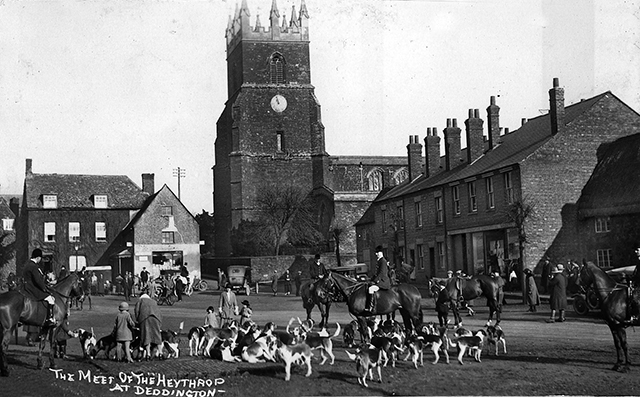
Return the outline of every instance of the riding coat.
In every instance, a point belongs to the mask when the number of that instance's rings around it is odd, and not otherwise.
[[[47,292],[47,287],[44,280],[44,274],[38,265],[33,260],[29,260],[24,266],[23,274],[24,282],[24,290],[38,301],[43,300],[51,294]]]
[[[325,266],[320,262],[316,263],[314,262],[310,267],[310,277],[312,280],[316,280],[320,278],[320,276],[323,276],[327,274],[327,272]]]
[[[381,256],[381,258],[377,260],[375,274],[372,279],[372,282],[376,285],[381,289],[387,290],[391,288],[391,281],[389,275],[389,269],[388,264],[385,258]]]

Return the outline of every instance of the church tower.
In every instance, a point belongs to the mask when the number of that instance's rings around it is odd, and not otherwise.
[[[230,232],[244,219],[253,219],[256,214],[256,196],[265,185],[295,185],[309,191],[324,186],[328,165],[328,155],[325,151],[324,129],[320,116],[320,106],[311,84],[309,46],[309,18],[305,1],[301,0],[299,13],[294,5],[289,16],[280,13],[276,1],[272,1],[268,28],[261,26],[260,15],[256,15],[254,27],[250,25],[251,14],[246,0],[242,0],[241,5],[230,18],[226,32],[227,58],[228,98],[225,108],[217,122],[217,136],[215,142],[214,190],[214,213],[216,236],[216,256],[228,256],[232,254]]]

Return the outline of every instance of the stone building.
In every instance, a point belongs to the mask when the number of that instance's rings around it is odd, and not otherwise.
[[[143,186],[142,190],[128,176],[116,175],[37,174],[32,172],[32,159],[27,159],[22,203],[16,229],[16,250],[18,275],[22,273],[22,266],[28,259],[32,250],[39,247],[43,252],[44,271],[52,271],[57,275],[63,265],[70,271],[79,270],[84,266],[95,266],[109,245],[153,191],[153,174],[143,174]]]
[[[304,0],[301,1],[299,13],[293,6],[289,21],[282,18],[274,0],[269,16],[268,28],[263,27],[258,17],[251,27],[248,3],[244,0],[230,21],[227,29],[228,101],[218,120],[215,147],[214,184],[214,210],[216,237],[216,257],[227,257],[233,255],[230,233],[243,220],[254,220],[260,211],[255,200],[266,185],[277,186],[295,185],[308,192],[316,201],[318,225],[327,242],[331,241],[330,229],[340,226],[347,228],[342,238],[341,249],[345,255],[355,257],[355,230],[353,226],[383,187],[398,183],[408,177],[406,157],[330,156],[325,149],[325,133],[321,118],[320,100],[316,97],[311,80],[309,49],[309,16]]]
[[[591,261],[604,268],[636,265],[639,261],[634,251],[640,245],[640,174],[636,171],[640,169],[640,134],[634,134],[600,146],[597,153],[598,162],[577,203],[577,232],[580,245],[581,258]],[[562,227],[572,227],[570,223]]]
[[[523,254],[525,267],[534,268],[545,254],[555,260],[561,258],[580,259],[584,254],[576,230],[576,203],[596,164],[596,151],[599,145],[640,131],[640,115],[611,93],[607,92],[565,107],[563,90],[556,78],[549,92],[550,108],[549,113],[525,120],[517,131],[502,133],[499,124],[499,109],[493,96],[487,109],[487,136],[478,109],[471,109],[464,123],[467,147],[461,151],[460,139],[462,131],[455,119],[448,119],[441,136],[435,127],[428,129],[424,142],[424,169],[415,170],[423,147],[417,136],[410,137],[408,148],[410,180],[381,193],[357,225],[358,245],[358,261],[366,261],[368,247],[380,244],[387,249],[386,255],[395,261],[400,254],[415,264],[419,276],[444,276],[447,270],[462,270],[471,275],[498,265],[503,273],[520,258],[519,241],[522,229],[527,240]],[[513,216],[518,208],[534,208],[533,215],[525,219],[520,229]],[[445,146],[444,157],[440,152],[440,141],[443,137]],[[414,179],[413,174],[422,174]]]

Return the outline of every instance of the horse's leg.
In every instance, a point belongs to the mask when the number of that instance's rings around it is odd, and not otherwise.
[[[620,336],[621,346],[624,353],[624,361],[623,372],[627,372],[630,370],[630,366],[631,364],[629,360],[628,353],[628,348],[625,328],[621,327],[620,328]]]
[[[403,308],[399,308],[400,312],[404,322],[406,334],[409,335],[412,333],[413,327],[414,326],[412,317],[409,312],[409,311]]]
[[[44,332],[44,329],[41,329],[39,335],[38,334],[39,342],[38,346],[37,365],[37,369],[43,369],[44,367],[42,356],[42,353],[45,347],[48,337],[48,330]],[[46,335],[42,333],[46,332]]]
[[[56,352],[55,343],[55,328],[51,328],[48,332],[47,338],[49,342],[49,356],[50,368],[54,369],[56,368],[55,359],[55,350]]]
[[[11,335],[13,330],[16,326],[9,328],[3,328],[2,339],[0,342],[0,376],[4,377],[9,376],[9,370],[7,356],[6,356],[10,340]]]
[[[331,304],[329,301],[326,306],[326,313],[324,318],[323,319],[324,327],[320,328],[322,329],[328,326],[329,313]]]
[[[370,336],[368,330],[368,328],[365,317],[359,316],[356,319],[358,323],[361,336],[361,341],[363,341],[366,343],[370,340]]]
[[[450,301],[451,310],[453,311],[454,316],[454,320],[455,322],[457,327],[463,326],[462,325],[462,320],[459,313],[457,305],[457,302],[453,301]]]
[[[321,321],[319,325],[320,328],[322,329],[326,327],[325,321],[327,316],[327,309],[324,305],[320,303],[318,306],[319,309],[321,314]]]
[[[612,369],[616,371],[620,371],[622,364],[622,355],[623,353],[621,345],[621,339],[619,329],[620,328],[610,325],[610,329],[614,342],[616,350],[617,356],[617,361]]]

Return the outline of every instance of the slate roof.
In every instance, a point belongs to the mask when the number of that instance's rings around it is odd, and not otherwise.
[[[599,160],[578,201],[578,213],[580,217],[640,213],[640,134],[636,134],[621,138],[613,142],[603,144],[598,148]]]
[[[428,188],[446,184],[516,164],[518,164],[534,152],[552,137],[549,113],[530,119],[518,129],[505,135],[500,136],[500,144],[487,152],[471,164],[466,163],[466,155],[463,149],[462,158],[465,162],[452,170],[442,172],[430,178],[425,178],[424,173],[412,182],[406,181],[391,190],[386,194],[379,197],[376,201],[390,200],[421,191]],[[575,119],[588,110],[597,102],[607,95],[614,96],[608,91],[604,93],[569,106],[565,107],[565,125],[569,124]],[[441,164],[445,164],[441,158]]]
[[[0,197],[0,219],[15,219],[15,214],[11,210],[9,204],[4,198],[5,197]]]
[[[107,195],[107,204],[109,209],[136,209],[140,207],[149,194],[142,191],[129,177],[122,175],[86,175],[64,174],[30,174],[25,177],[26,206],[31,209],[42,208],[42,195],[57,195],[58,208],[94,209],[93,195]]]

